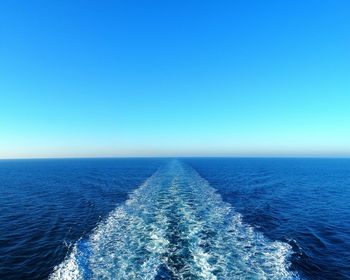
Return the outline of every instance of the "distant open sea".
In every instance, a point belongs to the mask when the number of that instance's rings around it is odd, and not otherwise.
[[[78,159],[0,160],[0,279],[231,279],[350,279],[350,159],[244,158],[191,158],[169,159],[162,158],[136,159]]]

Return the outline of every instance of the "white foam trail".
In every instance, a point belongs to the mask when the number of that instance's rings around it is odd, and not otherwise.
[[[269,241],[261,234],[242,222],[241,216],[227,203],[223,202],[221,196],[194,169],[177,161],[172,161],[153,175],[139,188],[133,192],[125,203],[111,212],[107,220],[99,225],[83,245],[78,242],[72,252],[65,261],[55,268],[49,279],[239,279],[298,279],[298,276],[289,270],[291,249],[287,243]]]

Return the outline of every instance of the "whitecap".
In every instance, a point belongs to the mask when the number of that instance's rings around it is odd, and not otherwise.
[[[79,241],[65,261],[56,267],[49,279],[190,279],[299,279],[297,274],[290,270],[290,258],[292,251],[289,244],[277,241],[271,241],[247,224],[243,223],[241,215],[234,210],[230,204],[224,202],[215,189],[192,168],[177,160],[173,160],[150,177],[145,183],[132,193],[127,201],[110,213],[107,219],[96,227],[87,240]]]

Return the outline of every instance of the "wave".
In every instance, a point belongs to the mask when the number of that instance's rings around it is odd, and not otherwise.
[[[291,246],[286,243],[270,241],[252,227],[242,222],[241,216],[229,204],[224,202],[216,190],[191,167],[177,160],[173,160],[153,174],[145,183],[132,193],[127,201],[110,213],[107,219],[96,227],[87,239],[78,241],[71,252],[62,263],[55,268],[49,279],[204,279],[299,279],[298,275],[290,270]]]

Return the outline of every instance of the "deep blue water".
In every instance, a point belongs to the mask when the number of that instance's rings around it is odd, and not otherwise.
[[[0,160],[0,279],[65,279],[350,279],[350,159],[269,159],[187,158],[178,160],[162,159],[89,159],[55,160]]]

